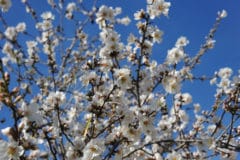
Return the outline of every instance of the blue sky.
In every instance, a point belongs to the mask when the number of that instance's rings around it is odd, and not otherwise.
[[[169,0],[171,4],[168,18],[162,17],[154,22],[164,32],[163,42],[160,44],[155,46],[153,52],[153,57],[159,62],[163,62],[167,54],[167,50],[173,47],[178,37],[185,36],[189,39],[190,43],[186,48],[186,51],[189,55],[194,56],[204,42],[205,38],[215,21],[218,11],[224,9],[228,12],[228,16],[223,20],[218,29],[215,37],[216,43],[215,48],[211,50],[205,55],[203,57],[200,65],[198,65],[194,72],[198,75],[211,75],[220,68],[227,66],[233,68],[235,75],[240,67],[240,21],[240,0],[198,0],[200,1],[192,0]],[[121,34],[121,38],[124,42],[130,32],[137,34],[137,31],[133,17],[133,13],[138,10],[145,7],[145,0],[99,0],[98,5],[103,4],[114,7],[121,6],[123,10],[122,16],[127,15],[132,19],[130,26],[126,28],[122,27],[117,28]],[[193,101],[201,104],[205,108],[210,107],[214,100],[215,87],[210,86],[208,82],[194,82],[182,88],[186,92],[190,92],[193,96]],[[30,22],[29,16],[24,15],[22,11],[23,7],[19,0],[12,0],[13,5],[8,14],[10,15],[4,15],[9,25],[15,25],[19,22],[23,21]],[[41,0],[37,1],[35,0],[28,0],[40,13],[51,9]],[[31,29],[34,26],[30,24],[27,28]],[[96,32],[89,30],[90,33]],[[71,26],[67,29],[71,30]],[[3,127],[1,124],[0,129]],[[88,4],[87,0],[85,0]]]

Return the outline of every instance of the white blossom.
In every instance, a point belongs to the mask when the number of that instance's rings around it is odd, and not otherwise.
[[[216,40],[210,39],[208,39],[205,46],[206,47],[209,49],[215,48],[214,47],[214,46],[216,42]]]
[[[13,134],[14,132],[13,128],[9,127],[5,127],[7,128],[1,129],[1,133],[6,136],[8,136],[9,139],[13,140],[14,139],[13,135],[14,136]]]
[[[122,134],[130,140],[133,141],[137,141],[135,140],[139,139],[141,132],[141,131],[138,127],[137,129],[133,127],[130,127],[125,125],[123,126],[122,126],[121,130]]]
[[[26,23],[24,22],[20,22],[22,23],[18,23],[18,25],[16,27],[16,31],[19,32],[24,32],[26,29]]]
[[[186,105],[192,102],[192,96],[188,93],[185,93],[181,94],[176,94],[178,95],[174,96],[180,100],[182,104]]]
[[[201,104],[197,103],[193,105],[194,107],[194,112],[195,114],[200,111],[201,106],[199,105]]]
[[[41,14],[41,18],[44,20],[54,20],[55,18],[55,17],[52,13],[48,11],[49,12],[45,12]]]
[[[30,57],[34,56],[33,55],[38,57],[38,56],[34,54],[40,49],[36,46],[39,44],[35,41],[28,41],[26,42],[28,49],[27,50]]]
[[[5,56],[3,59],[4,64],[8,63],[8,61],[11,61],[12,63],[16,63],[17,61],[16,57],[17,59],[18,55],[20,59],[21,55],[22,54],[16,55],[16,54],[13,48],[13,45],[11,43],[7,42],[6,42],[3,47],[2,52],[6,54],[6,58]]]
[[[40,106],[38,104],[34,103],[28,105],[24,103],[23,103],[21,107],[22,107],[22,111],[24,116],[25,116],[26,119],[27,117],[27,121],[31,122],[35,122],[38,126],[42,125],[44,122],[43,117],[41,115],[40,110],[39,112]]]
[[[136,20],[140,20],[144,18],[145,16],[145,12],[142,8],[141,10],[136,12],[135,14],[134,12],[134,19]]]
[[[223,90],[227,91],[227,90],[230,86],[231,81],[228,79],[222,79],[219,84],[217,84],[218,87],[223,89]]]
[[[92,139],[86,146],[83,151],[84,154],[82,158],[85,159],[93,159],[99,156],[103,152],[105,148],[103,142],[104,144],[104,141],[100,139]]]
[[[184,47],[189,44],[189,41],[186,37],[182,36],[180,37],[179,37],[175,45],[177,48]]]
[[[96,79],[97,78],[97,74],[93,71],[80,77],[80,81],[82,82],[84,86],[87,86],[91,81]]]
[[[124,89],[126,89],[130,87],[131,86],[130,71],[128,68],[121,68],[123,69],[118,69],[114,70],[115,73],[114,74],[117,80],[117,84]]]
[[[226,10],[222,10],[221,13],[219,10],[218,14],[220,18],[224,18],[227,17],[227,11]]]
[[[160,127],[161,131],[167,131],[169,134],[171,132],[172,124],[170,120],[169,116],[165,115],[164,116],[163,115],[161,119],[158,123],[158,127]]]
[[[57,92],[50,92],[47,98],[46,99],[46,103],[47,101],[48,105],[54,105],[59,104],[59,105],[65,102],[66,101],[66,97],[65,93],[60,91],[55,91]]]
[[[16,142],[6,142],[2,140],[0,140],[0,159],[6,160],[10,160],[10,159],[14,160],[18,160],[20,157],[24,152],[24,151],[23,147],[19,146]]]
[[[169,9],[171,5],[171,3],[169,2],[164,1],[166,0],[157,0],[151,1],[153,0],[147,0],[148,4],[151,4],[147,6],[147,10],[150,15],[151,19],[155,19],[153,18],[158,17],[162,14],[166,16],[168,16]]]
[[[111,22],[115,21],[114,20],[114,11],[112,7],[108,7],[104,5],[102,5],[99,9],[99,10],[96,15],[97,16],[96,23],[98,23],[100,27],[101,28],[106,27],[106,23],[105,21],[107,20]]]
[[[155,29],[151,34],[151,35],[153,38],[153,42],[157,42],[158,43],[162,42],[163,31],[159,30],[160,29]]]
[[[171,76],[168,76],[164,77],[164,78],[162,82],[163,86],[166,91],[167,92],[173,94],[179,92],[181,88],[181,79],[179,77],[170,75]]]
[[[208,131],[208,133],[212,134],[215,130],[217,126],[214,124],[210,125],[209,125],[207,129]]]
[[[217,78],[215,77],[211,79],[210,82],[211,85],[216,84],[217,80]]]
[[[11,0],[0,0],[0,7],[1,7],[3,12],[7,12],[11,6],[12,5]]]
[[[222,78],[229,78],[232,74],[232,69],[228,67],[224,67],[226,68],[221,68],[218,73],[218,76]]]
[[[145,41],[144,42],[142,46],[142,49],[145,54],[151,54],[152,50],[153,43],[147,40]]]
[[[170,50],[168,50],[168,52],[166,62],[171,65],[174,64],[176,64],[180,62],[185,56],[185,54],[183,50],[179,48],[175,47]]]
[[[14,27],[8,27],[4,33],[6,37],[10,40],[16,40],[17,34],[16,28]]]
[[[111,67],[112,69],[113,64],[111,60],[109,59],[102,59],[100,62],[100,67],[102,71],[106,72],[110,71]]]
[[[180,153],[173,151],[172,152],[167,154],[166,159],[167,160],[182,160],[183,159]]]
[[[77,7],[75,2],[72,2],[68,3],[68,4],[66,8],[66,16],[65,14],[66,18],[71,19],[73,18],[73,11],[77,10]]]
[[[120,24],[122,24],[126,26],[129,25],[129,24],[131,21],[129,17],[126,17],[122,18],[120,19],[119,17],[116,21]]]
[[[76,4],[77,3],[72,2],[70,4],[69,2],[66,8],[67,11],[70,12],[71,12],[77,9]]]

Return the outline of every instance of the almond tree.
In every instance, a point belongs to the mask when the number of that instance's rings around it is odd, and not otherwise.
[[[219,69],[214,75],[207,77],[194,75],[192,71],[197,68],[201,58],[205,53],[213,48],[215,43],[214,36],[221,21],[227,16],[227,12],[223,10],[217,13],[216,21],[206,37],[198,52],[193,57],[185,53],[185,48],[189,43],[187,37],[182,36],[177,39],[175,45],[167,51],[164,61],[157,61],[152,58],[153,46],[159,45],[163,39],[163,31],[157,26],[160,17],[168,16],[171,3],[163,0],[147,0],[146,8],[135,12],[132,23],[136,23],[137,34],[130,31],[127,40],[123,40],[116,26],[123,25],[127,26],[131,21],[128,16],[122,16],[120,7],[113,7],[102,4],[96,0],[88,1],[77,0],[70,2],[62,0],[48,0],[51,10],[41,13],[37,7],[33,8],[34,1],[22,0],[22,8],[27,16],[31,17],[31,21],[20,22],[16,19],[17,25],[10,25],[7,16],[8,12],[16,2],[9,0],[0,0],[1,13],[0,18],[0,44],[1,48],[0,71],[0,88],[1,114],[8,114],[6,119],[1,119],[0,159],[64,159],[103,160],[114,159],[119,160],[126,159],[157,159],[211,159],[218,156],[229,159],[235,159],[240,147],[238,138],[240,133],[239,121],[240,83],[240,75],[232,76],[233,70],[227,67]],[[200,104],[193,102],[191,93],[182,92],[182,86],[188,81],[198,81],[196,80],[209,81],[216,86],[215,103],[209,106],[207,110],[202,110]],[[186,106],[191,106],[191,111],[187,110]]]

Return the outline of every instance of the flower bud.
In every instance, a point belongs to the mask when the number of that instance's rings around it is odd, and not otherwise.
[[[10,136],[11,134],[10,135],[11,129],[11,127],[8,127],[1,130],[1,131],[3,135]]]
[[[220,18],[224,18],[227,17],[227,13],[226,10],[221,10],[223,11],[219,11],[218,14]]]
[[[22,96],[20,95],[16,97],[14,102],[16,103],[20,101],[22,98]]]
[[[16,94],[18,93],[20,89],[18,88],[20,87],[16,87],[12,90],[11,94],[15,95]]]
[[[8,72],[6,72],[5,71],[4,76],[5,81],[9,82],[10,78],[10,76]]]
[[[10,138],[16,140],[16,135],[17,137],[15,130],[13,128],[9,127],[2,129],[1,132],[4,136],[5,135]]]

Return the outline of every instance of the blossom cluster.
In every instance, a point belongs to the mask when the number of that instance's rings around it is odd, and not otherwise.
[[[162,63],[153,59],[154,46],[159,45],[164,39],[164,33],[156,23],[160,17],[168,16],[172,4],[164,0],[146,0],[146,9],[141,9],[135,12],[132,20],[127,16],[123,16],[121,7],[113,7],[102,4],[95,0],[86,2],[82,0],[72,2],[47,0],[48,9],[42,13],[31,4],[35,1],[27,0],[21,0],[22,4],[25,8],[24,13],[31,18],[31,22],[17,22],[17,25],[9,25],[5,16],[15,4],[8,0],[0,0],[0,7],[3,13],[0,17],[0,44],[1,48],[0,67],[0,113],[7,113],[9,118],[1,120],[0,129],[0,159],[38,159],[101,160],[114,159],[118,160],[143,159],[166,160],[175,159],[205,159],[209,157],[218,156],[228,159],[235,159],[240,143],[238,138],[240,134],[239,118],[240,88],[240,72],[234,77],[232,68],[226,67],[222,68],[215,72],[213,76],[200,78],[191,71],[199,64],[200,58],[209,50],[214,48],[215,41],[213,37],[220,21],[228,15],[225,10],[218,13],[216,22],[198,53],[192,57],[185,52],[185,48],[190,42],[186,36],[180,36],[173,47],[168,50]],[[189,81],[194,81],[199,79],[216,85],[215,103],[209,110],[203,110],[200,105],[189,92],[183,91],[182,86]],[[131,23],[136,23],[136,32],[129,31],[127,36],[123,36],[118,28],[119,24],[126,28]],[[92,35],[93,31],[97,31],[96,35]],[[29,28],[33,23],[35,28]],[[89,8],[89,2],[93,5]]]

